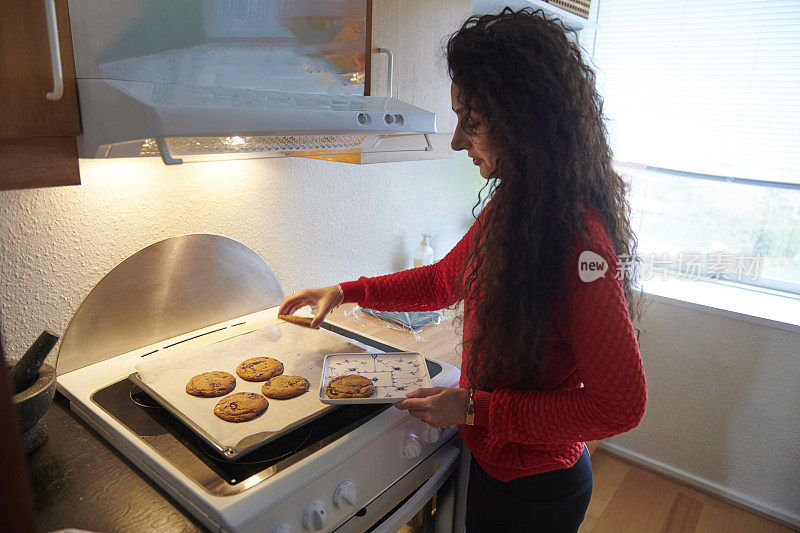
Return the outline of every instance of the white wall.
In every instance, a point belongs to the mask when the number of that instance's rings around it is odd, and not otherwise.
[[[284,159],[186,164],[167,168],[159,158],[116,160],[81,160],[81,186],[0,192],[0,317],[7,356],[17,359],[44,328],[61,335],[73,313],[93,286],[118,263],[147,245],[177,235],[192,233],[215,233],[238,240],[256,251],[272,266],[285,292],[399,270],[408,266],[422,231],[431,235],[436,260],[448,251],[472,224],[471,210],[483,181],[469,159],[460,153],[455,159],[360,166],[305,159]]]
[[[648,403],[645,415],[639,426],[630,432],[604,441],[603,446],[623,456],[745,505],[800,526],[800,345],[800,334],[654,299],[646,310],[640,344],[648,386]]]

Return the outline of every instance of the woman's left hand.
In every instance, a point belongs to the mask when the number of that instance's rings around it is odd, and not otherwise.
[[[438,428],[457,425],[465,423],[467,403],[468,390],[461,388],[435,387],[431,388],[421,388],[407,394],[407,399],[394,404],[397,409],[408,410],[410,415],[419,419],[431,426]]]

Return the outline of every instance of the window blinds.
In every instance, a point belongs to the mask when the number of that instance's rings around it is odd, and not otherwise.
[[[749,179],[800,183],[800,3],[796,0],[600,0],[594,50],[599,87],[604,99],[615,159],[681,171]]]

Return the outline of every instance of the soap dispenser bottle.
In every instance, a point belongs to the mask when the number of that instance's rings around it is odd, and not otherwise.
[[[433,250],[427,240],[433,237],[427,234],[422,234],[422,241],[415,251],[413,261],[413,267],[418,267],[433,264]]]

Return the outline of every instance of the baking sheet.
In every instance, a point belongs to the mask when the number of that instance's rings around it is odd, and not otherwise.
[[[154,398],[177,416],[190,421],[189,427],[230,458],[243,454],[332,408],[321,402],[314,392],[319,387],[324,355],[346,352],[379,352],[376,349],[323,329],[313,330],[282,322],[249,333],[168,357],[144,362],[136,367],[139,380],[154,393]],[[236,377],[236,386],[232,393],[245,392],[261,393],[262,382],[247,382],[234,373],[237,365],[246,359],[260,356],[272,357],[284,363],[284,374],[304,376],[310,383],[309,391],[298,397],[287,400],[270,399],[267,411],[252,421],[233,423],[222,420],[213,414],[213,408],[222,399],[193,397],[185,392],[185,385],[194,376],[203,372],[218,370],[228,372]]]
[[[420,353],[406,352],[394,353],[342,353],[325,356],[323,364],[322,378],[319,388],[319,401],[328,404],[358,404],[395,403],[406,398],[406,393],[421,388],[431,388],[431,381],[424,357]],[[332,399],[327,397],[326,390],[327,383],[332,379],[347,374],[355,374],[363,376],[373,381],[375,393],[368,398],[354,398]]]

